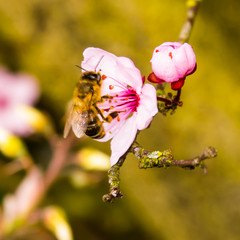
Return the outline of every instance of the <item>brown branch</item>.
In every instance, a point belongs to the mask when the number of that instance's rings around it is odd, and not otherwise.
[[[52,147],[54,150],[53,156],[51,160],[45,175],[45,184],[46,188],[50,188],[49,187],[54,181],[57,177],[59,173],[65,164],[66,159],[69,149],[71,146],[74,139],[74,135],[72,134],[66,139],[60,138],[57,136],[56,136],[51,139]]]
[[[73,136],[66,139],[64,139],[56,135],[52,137],[50,142],[52,146],[53,152],[53,156],[51,160],[47,170],[45,174],[35,165],[31,166],[28,170],[26,175],[16,190],[14,194],[7,196],[4,200],[2,224],[0,222],[0,235],[1,237],[3,228],[5,229],[4,234],[7,234],[16,228],[14,223],[17,222],[22,223],[16,227],[21,227],[21,226],[29,216],[32,211],[36,208],[39,203],[43,198],[50,187],[59,175],[60,172],[65,165],[69,150],[73,141]]]
[[[188,42],[196,16],[200,5],[200,1],[202,0],[188,0],[187,2],[187,6],[188,4],[189,6],[187,14],[187,17],[184,24],[182,28],[179,36],[179,40],[178,41],[182,43]]]
[[[203,161],[207,159],[213,158],[217,156],[217,152],[215,148],[211,147],[206,148],[201,155],[195,157],[191,159],[185,160],[174,160],[174,158],[170,150],[162,151],[164,152],[156,151],[151,151],[145,150],[140,146],[138,144],[134,143],[130,149],[130,153],[131,151],[139,160],[139,168],[143,169],[156,167],[160,168],[161,167],[169,167],[174,166],[183,168],[187,168],[194,169],[194,168],[199,166],[203,166]]]
[[[109,193],[104,195],[103,197],[103,201],[106,202],[112,203],[117,198],[122,198],[123,196],[121,192],[120,191],[120,168],[123,164],[126,158],[127,152],[126,154],[122,156],[116,164],[112,166],[108,172],[109,181],[110,188]]]

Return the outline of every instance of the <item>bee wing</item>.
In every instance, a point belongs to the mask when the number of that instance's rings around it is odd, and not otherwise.
[[[72,121],[71,126],[72,124],[72,129],[76,137],[80,138],[85,134],[88,124],[88,111],[82,112],[73,111],[72,116]]]
[[[63,137],[66,138],[69,134],[71,127],[76,137],[81,138],[84,134],[87,128],[88,124],[88,111],[81,112],[80,110],[75,107],[72,104],[67,114],[66,121],[64,129]]]
[[[73,107],[73,103],[71,102],[68,106],[68,108],[66,116],[66,120],[64,128],[63,136],[65,139],[68,135],[72,126],[72,121]]]
[[[81,103],[80,105],[76,105],[75,106],[74,101],[72,101],[67,114],[63,137],[66,138],[68,135],[71,128],[72,126],[72,129],[75,135],[79,138],[80,138],[84,135],[86,131],[88,126],[89,116],[88,110],[89,110],[91,105],[92,93],[89,93],[84,100],[84,104],[80,107]]]

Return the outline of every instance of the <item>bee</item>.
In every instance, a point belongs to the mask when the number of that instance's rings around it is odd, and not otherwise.
[[[82,137],[84,134],[94,139],[100,139],[105,136],[105,132],[103,127],[102,122],[99,117],[99,114],[104,122],[111,122],[114,118],[118,116],[118,112],[112,112],[106,117],[104,117],[101,111],[97,106],[97,103],[102,102],[104,98],[112,98],[108,96],[101,97],[102,76],[99,72],[91,71],[87,71],[79,66],[77,66],[85,71],[82,75],[74,90],[73,99],[67,114],[66,121],[63,135],[65,139],[67,137],[71,128],[75,134],[78,138]]]

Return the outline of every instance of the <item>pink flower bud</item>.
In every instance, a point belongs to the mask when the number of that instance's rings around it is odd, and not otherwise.
[[[185,79],[186,76],[192,74],[196,69],[196,57],[194,52],[191,46],[187,43],[182,44],[178,42],[166,42],[155,48],[151,61],[152,65],[152,69],[154,73],[159,80],[165,81],[170,83],[175,82],[181,79]]]

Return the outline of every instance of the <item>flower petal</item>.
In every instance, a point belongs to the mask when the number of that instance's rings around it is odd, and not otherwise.
[[[112,152],[110,160],[112,166],[118,162],[119,158],[125,154],[133,142],[136,136],[137,131],[136,120],[136,114],[134,113],[131,117],[126,120],[125,123],[115,136],[113,138],[111,142],[111,148]]]
[[[26,136],[33,133],[33,130],[26,119],[25,113],[21,111],[19,107],[21,105],[14,105],[14,106],[6,110],[1,116],[0,122],[0,126],[15,134],[19,136]]]
[[[171,82],[176,81],[179,79],[178,76],[178,74],[176,70],[175,65],[172,60],[169,56],[160,52],[155,52],[151,60],[152,65],[152,69],[155,75],[159,78],[167,82]]]
[[[103,125],[105,131],[105,135],[104,137],[100,139],[95,139],[100,142],[105,142],[109,140],[114,137],[121,128],[125,122],[125,119],[121,121],[116,120],[118,119],[113,119],[111,122],[111,123],[104,122]],[[121,112],[119,115],[121,116]]]
[[[192,46],[186,43],[183,45],[186,45],[185,50],[188,61],[188,70],[186,74],[188,75],[192,73],[196,68],[196,56],[193,50]]]
[[[179,78],[184,78],[194,70],[196,65],[196,57],[191,46],[189,44],[185,43],[182,46],[174,51],[174,56],[173,60],[175,64],[177,71],[179,74]]]
[[[140,91],[142,84],[142,79],[140,71],[135,66],[133,62],[129,58],[123,57],[118,57],[111,53],[109,53],[101,49],[92,47],[86,49],[83,54],[84,56],[84,60],[82,63],[82,67],[88,71],[100,71],[101,75],[105,75],[107,78],[103,80],[102,89],[102,95],[109,95],[109,87],[113,88],[110,94],[113,94],[119,91],[123,90],[123,86],[127,86],[128,85],[137,88],[135,89],[138,93]]]
[[[7,95],[8,97],[8,101],[12,104],[22,104],[31,105],[38,99],[39,95],[39,86],[37,81],[33,76],[25,74],[14,74],[2,68],[0,70],[0,96],[3,95],[3,96]]]
[[[157,100],[156,91],[154,87],[153,86],[149,84],[145,84],[142,89],[142,93],[140,96],[140,100],[139,105],[137,109],[137,117],[136,119],[137,129],[141,130],[147,128],[150,123],[154,115],[158,113]]]

